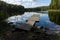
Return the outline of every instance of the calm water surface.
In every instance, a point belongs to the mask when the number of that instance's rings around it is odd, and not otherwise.
[[[59,29],[60,31],[60,25],[58,25],[55,23],[50,21],[49,17],[48,12],[42,12],[44,13],[40,12],[42,13],[38,12],[26,12],[22,15],[13,16],[9,18],[8,17],[8,22],[13,22],[13,24],[18,26],[19,25],[24,24],[22,23],[26,23],[26,20],[34,14],[40,14],[39,20],[40,19],[39,23],[36,23],[35,26],[43,26],[45,29],[45,27],[50,29],[51,32],[53,32],[51,30],[56,30],[54,32],[58,31]]]

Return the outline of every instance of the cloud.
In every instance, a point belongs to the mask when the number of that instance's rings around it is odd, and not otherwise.
[[[13,4],[22,5],[26,8],[35,7],[41,6],[45,5],[38,2],[40,1],[34,0],[2,0],[8,3]]]
[[[36,3],[38,2],[31,1],[33,2],[23,2],[22,5],[29,8],[32,7],[30,8],[35,7],[41,6],[43,5]]]

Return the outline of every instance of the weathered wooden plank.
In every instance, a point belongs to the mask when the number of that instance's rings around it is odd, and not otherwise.
[[[33,26],[35,22],[36,21],[28,21],[27,24],[29,24]]]
[[[39,21],[40,14],[39,16],[39,14],[35,14],[31,16],[28,20],[29,21]]]
[[[18,27],[20,29],[26,30],[30,30],[33,26],[36,21],[39,21],[39,16],[41,15],[37,14],[32,15],[27,21],[26,24],[23,24]]]
[[[39,20],[40,15],[39,14],[35,14],[31,16],[27,21],[27,23],[33,26],[36,21],[40,21]]]
[[[29,24],[23,24],[17,27],[17,28],[25,30],[29,30],[33,27]]]

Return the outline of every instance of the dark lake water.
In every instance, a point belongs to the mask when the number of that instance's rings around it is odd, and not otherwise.
[[[16,25],[17,28],[19,25],[26,23],[26,21],[29,17],[31,17],[33,14],[40,14],[39,20],[40,19],[39,23],[35,23],[35,26],[43,26],[44,28],[49,28],[50,29],[48,32],[52,33],[51,32],[55,32],[58,33],[58,31],[60,31],[60,25],[54,22],[54,21],[51,21],[51,17],[50,16],[50,14],[47,11],[46,12],[25,12],[23,15],[12,16],[12,17],[9,17],[7,21],[8,21],[8,23],[13,22],[14,25]],[[52,31],[53,29],[54,31]],[[54,16],[52,17],[53,18]],[[52,15],[52,14],[51,14]],[[50,31],[51,31],[51,32]]]

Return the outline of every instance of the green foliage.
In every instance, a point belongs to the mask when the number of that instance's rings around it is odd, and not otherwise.
[[[60,9],[60,0],[51,0],[50,9],[57,9],[55,10]]]

